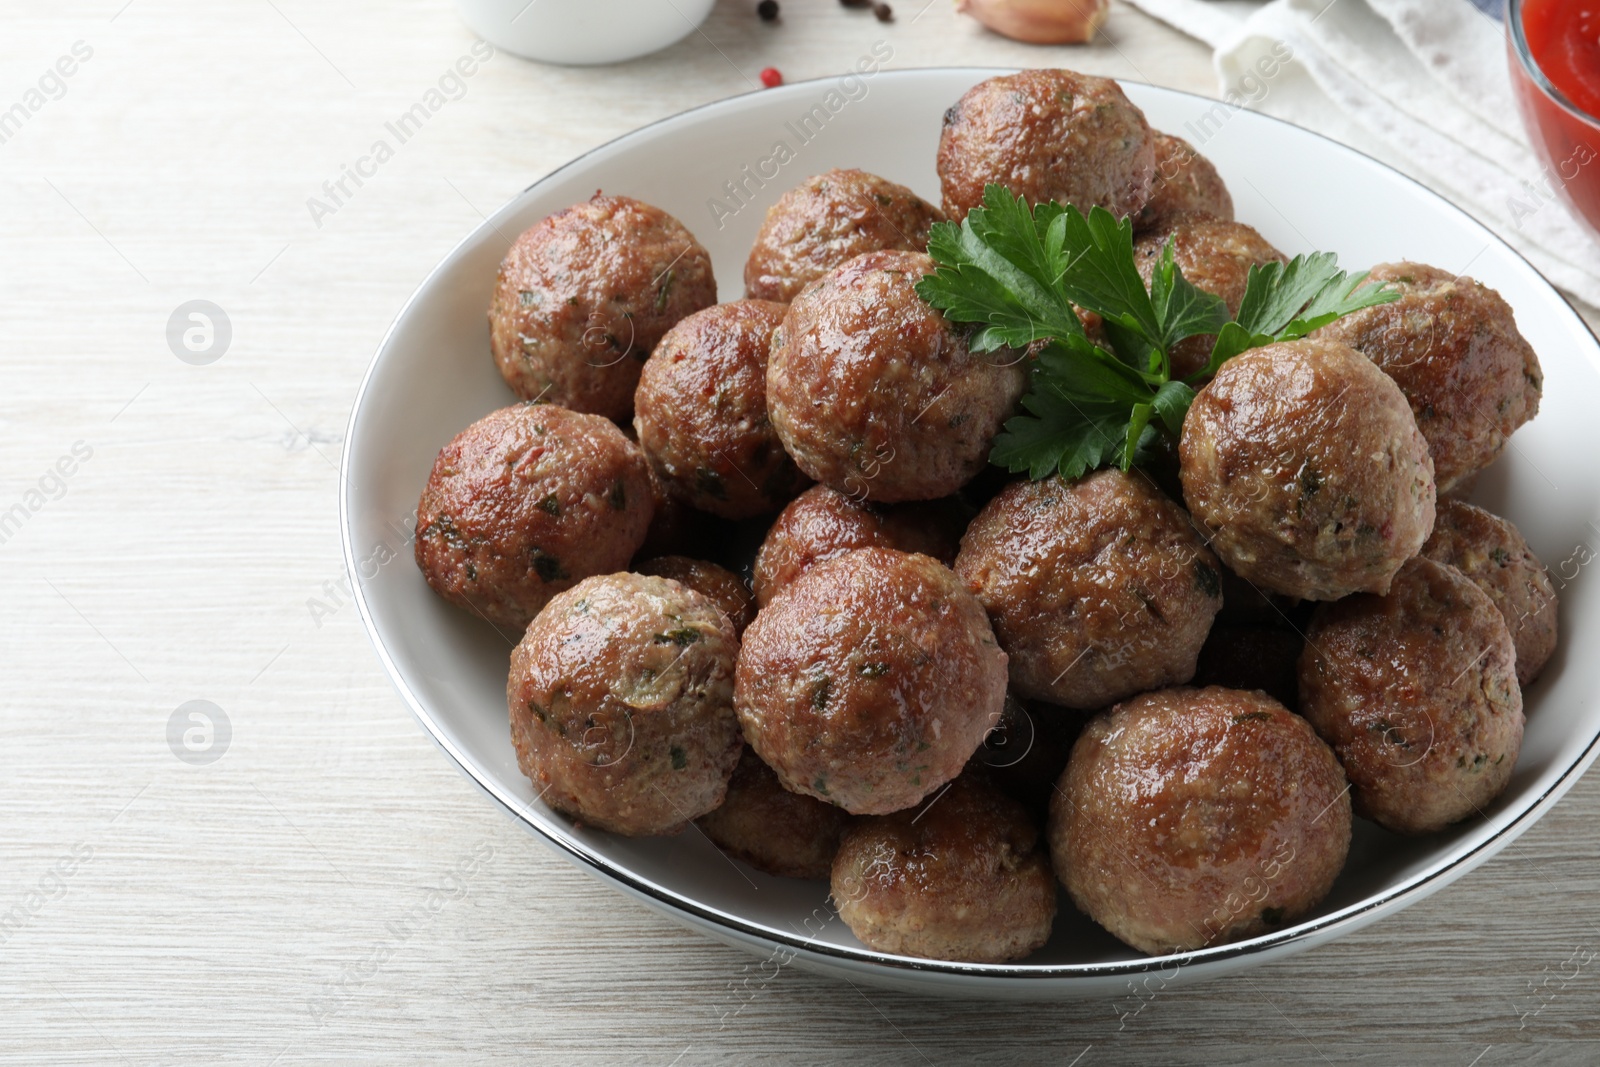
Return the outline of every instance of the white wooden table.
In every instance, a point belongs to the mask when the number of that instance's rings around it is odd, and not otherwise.
[[[0,131],[0,513],[22,504],[0,544],[4,712],[0,720],[0,1063],[289,1064],[322,1062],[799,1063],[1591,1064],[1600,1062],[1599,780],[1593,775],[1505,855],[1428,901],[1341,942],[1235,978],[1137,1000],[1023,1007],[921,1000],[832,984],[789,969],[720,1029],[721,1008],[749,962],[600,887],[508,821],[444,760],[392,692],[345,593],[336,519],[336,464],[353,391],[384,328],[425,272],[486,212],[569,157],[651,120],[741,91],[769,64],[793,80],[840,72],[879,35],[894,43],[894,65],[1059,64],[1209,93],[1215,86],[1203,48],[1121,7],[1103,44],[1076,50],[1026,48],[987,35],[936,0],[914,22],[915,0],[886,28],[829,0],[785,0],[782,26],[759,25],[750,0],[723,0],[703,31],[660,55],[611,69],[552,69],[500,55],[334,212],[314,220],[308,205],[473,44],[444,0],[130,0],[6,1],[0,41],[0,110],[20,101],[64,55],[72,75],[45,79],[39,107]],[[173,310],[196,298],[220,305],[232,327],[226,354],[206,366],[176,359],[166,334]],[[193,699],[221,707],[232,731],[220,760],[196,766],[173,755],[168,720]]]

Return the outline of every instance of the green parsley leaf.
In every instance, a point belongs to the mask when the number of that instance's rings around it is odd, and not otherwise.
[[[1227,306],[1222,298],[1199,289],[1183,277],[1174,260],[1174,247],[1170,238],[1163,249],[1162,259],[1153,272],[1150,290],[1150,299],[1161,325],[1161,335],[1157,342],[1161,348],[1169,352],[1179,342],[1190,337],[1217,333],[1229,320]]]
[[[1129,414],[1124,448],[1120,463],[1122,469],[1127,470],[1133,466],[1141,444],[1154,414],[1153,403],[1142,402],[1134,405]]]
[[[1021,402],[1026,413],[1009,419],[995,442],[990,461],[1016,472],[1025,470],[1037,480],[1059,470],[1064,477],[1074,478],[1122,457],[1131,407],[1150,394],[1134,372],[1080,336],[1049,343],[1038,355],[1031,373],[1031,387]]]
[[[921,279],[915,288],[924,301],[941,310],[953,321],[983,325],[968,341],[972,350],[985,352],[1004,347],[1020,348],[1046,338],[1082,334],[1081,322],[1057,282],[1067,263],[1038,232],[1025,204],[1001,190],[999,196],[987,196],[989,208],[974,208],[959,227],[949,222],[935,224],[930,234],[929,253],[939,265],[935,273]]]
[[[1050,225],[1061,230],[1069,260],[1061,281],[1061,288],[1071,302],[1102,316],[1108,323],[1124,328],[1151,344],[1159,344],[1164,327],[1136,265],[1133,252],[1133,229],[1131,221],[1118,221],[1110,212],[1096,206],[1086,217],[1074,207],[1051,205],[1050,213],[1060,212]]]
[[[1367,287],[1368,271],[1350,275],[1338,268],[1335,254],[1323,252],[1294,257],[1288,264],[1272,263],[1250,268],[1246,292],[1234,322],[1221,330],[1207,366],[1190,379],[1209,377],[1228,359],[1248,349],[1277,341],[1298,339],[1354,311],[1399,299],[1399,292],[1385,287]]]
[[[1184,418],[1196,394],[1194,389],[1182,381],[1172,380],[1160,386],[1151,402],[1154,411],[1169,434],[1175,439],[1180,435]]]
[[[937,268],[917,283],[917,294],[952,322],[976,325],[968,344],[975,351],[1028,347],[1044,340],[1033,361],[1022,414],[1009,419],[995,440],[990,461],[1039,480],[1055,472],[1068,480],[1114,462],[1125,470],[1142,460],[1161,434],[1177,439],[1197,386],[1234,355],[1253,347],[1298,338],[1353,311],[1399,298],[1396,292],[1340,270],[1332,253],[1319,253],[1251,269],[1239,314],[1230,319],[1225,302],[1185,280],[1169,240],[1146,286],[1133,253],[1133,225],[1096,206],[1086,215],[1073,206],[1047,202],[1032,207],[999,185],[986,186],[983,206],[972,209],[961,224],[939,223],[933,228],[928,248]],[[1200,335],[1216,337],[1207,366],[1185,381],[1171,378],[1171,353],[1177,344]],[[1107,347],[1092,343],[1084,333],[1079,311],[1093,312],[1103,320]]]

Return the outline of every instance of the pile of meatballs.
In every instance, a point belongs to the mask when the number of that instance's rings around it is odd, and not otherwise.
[[[1250,268],[1286,258],[1234,213],[1218,171],[1183,140],[1154,131],[1114,82],[1061,70],[1032,70],[979,83],[945,114],[938,153],[942,206],[861,170],[835,170],[805,180],[770,208],[745,267],[745,298],[719,305],[710,256],[677,219],[639,200],[599,193],[528,228],[506,254],[489,307],[493,357],[519,402],[475,422],[440,451],[420,500],[415,559],[433,590],[514,640],[507,689],[511,741],[538,797],[579,823],[626,836],[701,832],[727,854],[775,876],[829,880],[837,913],[864,945],[889,954],[984,963],[1023,959],[1049,940],[1059,893],[1126,944],[1149,954],[1196,950],[1293,925],[1326,896],[1346,861],[1354,815],[1410,836],[1479,815],[1508,784],[1524,730],[1522,694],[1556,648],[1556,593],[1513,524],[1459,499],[1540,404],[1540,365],[1499,294],[1468,278],[1407,261],[1373,269],[1400,299],[1352,314],[1305,339],[1253,349],[1229,360],[1199,392],[1174,446],[1146,467],[1026,481],[986,464],[992,441],[1028,386],[1029,352],[972,352],[966,333],[916,296],[932,224],[961,220],[995,182],[1034,203],[1051,200],[1132,217],[1146,278],[1170,240],[1183,275],[1238,309]],[[1198,338],[1177,353],[1178,375],[1204,367],[1210,346]]]

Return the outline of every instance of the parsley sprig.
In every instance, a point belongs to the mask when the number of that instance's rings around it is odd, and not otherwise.
[[[1073,207],[1047,201],[1032,208],[998,184],[986,187],[983,207],[973,208],[961,224],[941,223],[934,226],[927,251],[939,266],[916,285],[919,295],[953,322],[976,325],[969,346],[980,353],[1044,342],[1033,362],[1022,414],[1011,418],[996,439],[990,461],[1038,479],[1057,471],[1068,479],[1113,462],[1128,470],[1164,433],[1177,439],[1198,385],[1239,352],[1273,342],[1298,338],[1353,311],[1399,298],[1386,286],[1368,286],[1366,273],[1346,274],[1329,252],[1251,268],[1239,313],[1231,318],[1223,299],[1194,287],[1175,263],[1170,239],[1147,287],[1134,261],[1132,224],[1096,206],[1087,216]],[[1207,366],[1183,380],[1172,377],[1172,349],[1188,337],[1216,336]],[[1078,308],[1101,316],[1108,348],[1096,344],[1085,335]]]

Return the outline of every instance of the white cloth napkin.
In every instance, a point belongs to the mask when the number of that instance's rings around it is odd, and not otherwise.
[[[1212,46],[1224,97],[1233,92],[1253,107],[1340,140],[1387,162],[1458,204],[1503,237],[1557,285],[1590,304],[1600,304],[1600,245],[1559,200],[1529,145],[1513,99],[1502,24],[1489,11],[1499,12],[1500,0],[1129,0],[1133,5]],[[1295,57],[1263,86],[1254,64],[1286,43]]]

